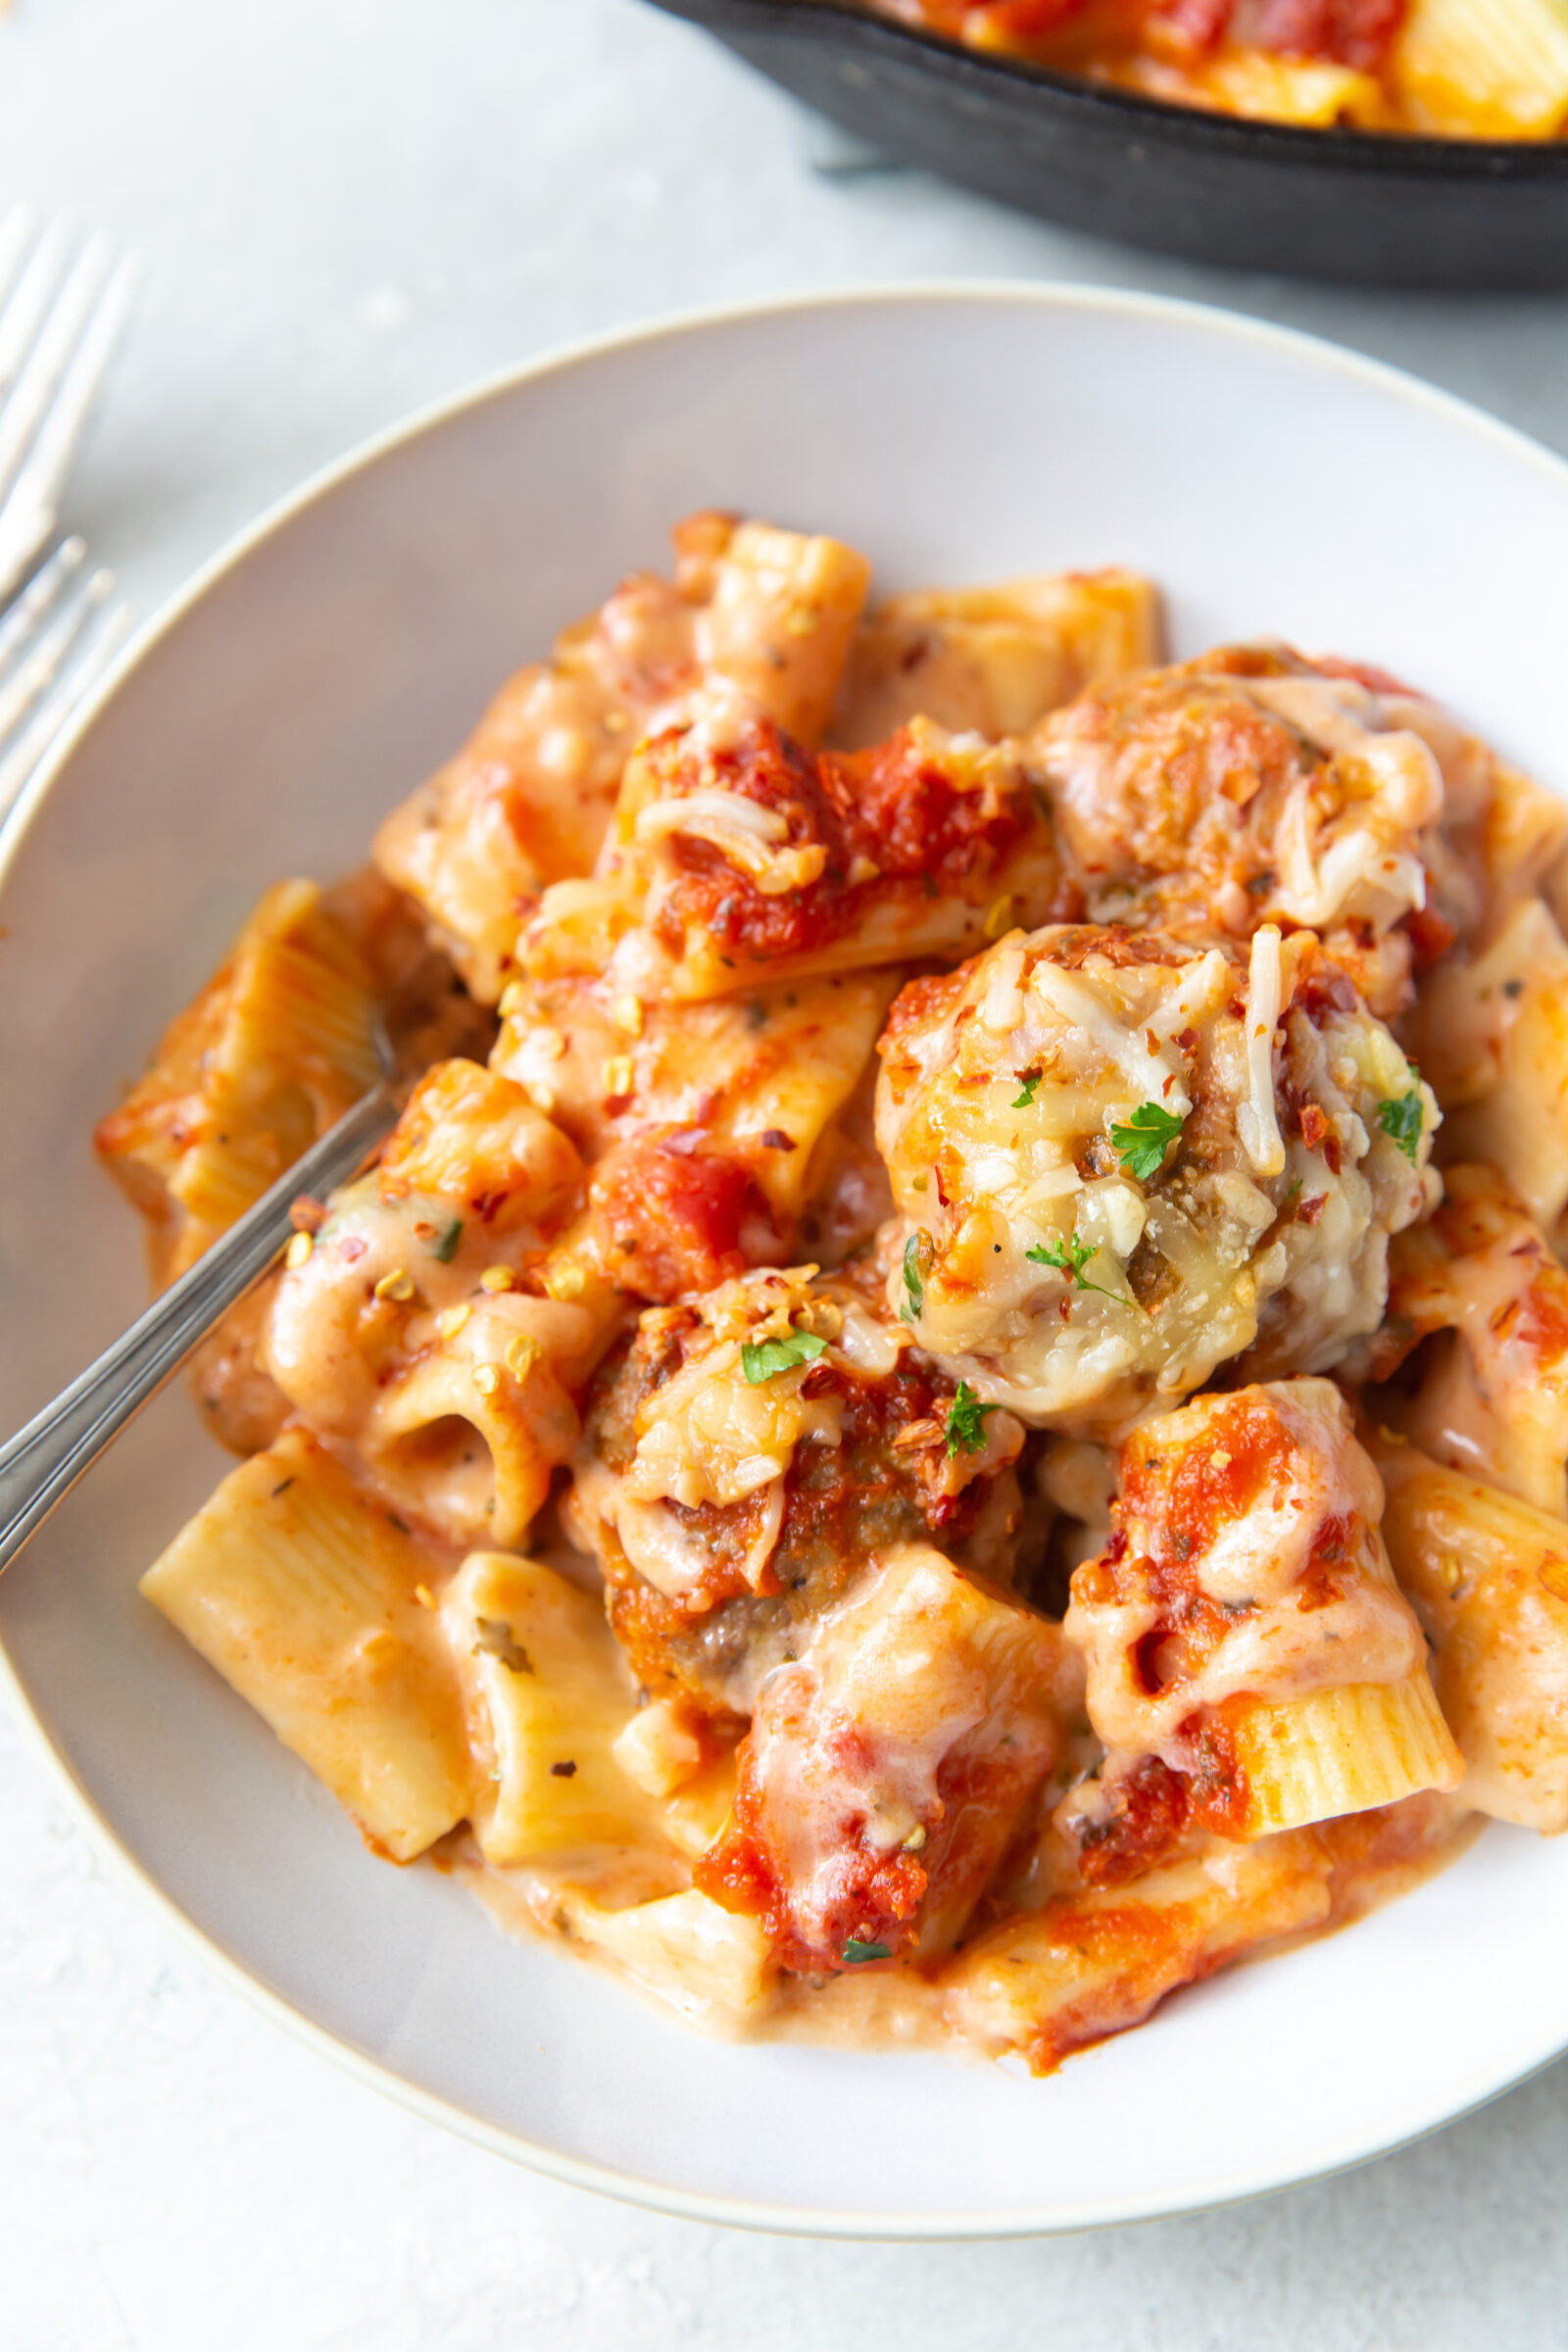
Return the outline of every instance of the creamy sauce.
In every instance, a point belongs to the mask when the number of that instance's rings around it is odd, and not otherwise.
[[[599,1922],[574,1896],[569,1872],[540,1876],[526,1885],[484,1867],[461,1841],[448,1861],[510,1935],[563,1942],[576,1959],[588,1958],[711,2036],[735,2040],[773,2040],[857,2051],[937,2050],[972,2060],[1020,2055],[1052,2069],[1074,2051],[1140,2023],[1165,1994],[1212,1965],[1202,1938],[1170,1934],[1161,1948],[1158,1906],[1142,1915],[1136,1889],[1123,1890],[1115,1904],[1125,1928],[1099,1932],[1098,1948],[1086,1947],[1082,1910],[1067,1897],[1006,1923],[1003,1932],[1022,1938],[1022,1997],[1012,2008],[976,2001],[984,1964],[967,1950],[931,1969],[870,1965],[829,1977],[758,1975],[744,1949],[718,1966],[691,1929],[683,1961],[667,1938],[646,1938],[632,1967],[593,1936]],[[1452,1798],[1419,1797],[1390,1811],[1381,1850],[1356,1852],[1361,1839],[1337,1841],[1334,1828],[1261,1842],[1281,1849],[1267,1933],[1253,1947],[1224,1955],[1230,1964],[1265,1959],[1286,1946],[1340,1930],[1418,1886],[1461,1856],[1486,1825]],[[1261,1849],[1210,1850],[1208,1885],[1222,1899],[1236,1884],[1231,1866]],[[636,1869],[627,1869],[619,1885],[601,1879],[588,1882],[601,1902],[635,1899]],[[1043,2051],[1037,2045],[1054,2025],[1062,2038]]]

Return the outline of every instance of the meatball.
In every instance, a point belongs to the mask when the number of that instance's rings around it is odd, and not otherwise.
[[[1395,1012],[1406,1002],[1414,942],[1396,926],[1425,911],[1434,858],[1461,920],[1475,914],[1472,889],[1435,831],[1446,810],[1446,773],[1452,773],[1461,808],[1476,797],[1474,748],[1438,710],[1407,694],[1377,691],[1361,677],[1315,668],[1282,648],[1225,649],[1177,667],[1143,671],[1097,685],[1044,721],[1033,739],[1067,859],[1097,919],[1197,927],[1244,938],[1264,922],[1304,925],[1329,935],[1382,1010]]]
[[[981,1393],[1033,1422],[1094,1436],[1113,1433],[1155,1401],[1173,1401],[1205,1382],[1218,1364],[1252,1349],[1249,1370],[1324,1369],[1382,1317],[1389,1235],[1420,1216],[1437,1194],[1425,1167],[1436,1107],[1394,1041],[1311,936],[1260,929],[1248,953],[1154,931],[1061,925],[1008,938],[949,976],[913,983],[897,999],[883,1042],[876,1127],[899,1209],[889,1295],[925,1348]]]
[[[1023,1511],[1013,1465],[1026,1443],[1022,1426],[942,1374],[864,1288],[807,1269],[753,1274],[693,1300],[644,1313],[632,1344],[600,1372],[567,1516],[573,1538],[597,1555],[606,1576],[611,1622],[646,1687],[660,1694],[685,1690],[716,1714],[749,1714],[767,1674],[800,1653],[815,1620],[844,1593],[873,1552],[901,1543],[929,1542],[1001,1583],[1009,1577]]]

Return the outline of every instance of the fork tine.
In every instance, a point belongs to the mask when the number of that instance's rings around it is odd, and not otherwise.
[[[38,628],[33,642],[23,658],[17,659],[0,688],[0,744],[8,738],[52,685],[76,638],[114,588],[113,574],[101,568],[76,592],[63,601],[52,620]]]
[[[0,758],[0,822],[7,816],[55,739],[122,646],[130,630],[131,614],[128,605],[122,604],[105,613],[82,653],[49,698],[39,706],[30,723]]]
[[[131,256],[115,260],[113,245],[102,233],[89,238],[57,288],[65,231],[56,221],[34,249],[0,321],[0,598],[9,593],[54,532],[60,496],[93,404],[133,301],[141,268]],[[0,227],[0,238],[10,233],[10,217]]]
[[[47,514],[52,530],[56,506],[92,407],[132,306],[141,275],[139,261],[126,255],[112,271],[82,322],[78,341],[38,427],[35,441],[9,496]]]
[[[0,398],[10,390],[35,341],[62,272],[69,235],[64,220],[57,220],[51,223],[32,250],[0,318]]]
[[[47,510],[8,500],[0,504],[0,599],[8,596],[46,544],[53,531],[53,518]]]
[[[114,575],[101,568],[87,572],[85,542],[73,536],[56,547],[9,604],[5,601],[54,534],[56,511],[82,431],[134,298],[141,269],[99,231],[79,245],[58,218],[38,232],[34,212],[19,204],[0,217],[0,818],[6,814],[55,735],[129,629],[129,610],[114,599]]]
[[[107,237],[97,233],[84,245],[46,318],[0,413],[0,492],[8,492],[47,413],[110,273],[113,250]]]
[[[99,570],[65,602],[34,652],[23,657],[4,692],[24,680],[28,691],[16,695],[17,708],[6,712],[9,737],[0,732],[0,819],[9,812],[48,747],[123,640],[130,626],[129,607],[122,603],[108,607],[114,584],[112,574]]]
[[[77,534],[61,543],[0,617],[0,675],[4,674],[14,657],[22,654],[42,618],[86,556],[85,541]]]
[[[87,558],[87,540],[67,538],[38,569],[0,617],[0,681],[4,679],[23,658],[50,609]]]
[[[19,203],[12,206],[0,220],[0,312],[8,301],[36,228],[36,216],[29,206]]]

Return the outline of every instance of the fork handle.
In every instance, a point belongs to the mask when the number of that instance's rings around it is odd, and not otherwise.
[[[301,1193],[324,1194],[353,1175],[396,1121],[397,1109],[390,1089],[381,1085],[364,1097],[338,1121],[101,1356],[0,1450],[0,1570],[4,1569],[52,1510],[136,1412],[163,1387],[224,1314],[264,1276],[290,1237],[290,1205]]]

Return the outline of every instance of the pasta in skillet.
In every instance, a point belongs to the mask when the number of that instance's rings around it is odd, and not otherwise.
[[[1006,55],[1165,101],[1229,115],[1318,127],[1508,141],[1560,138],[1568,122],[1568,11],[1559,0],[865,0],[874,11],[990,53]]]
[[[1450,1856],[1480,1818],[1568,1828],[1568,1289],[1555,1245],[1568,1192],[1567,811],[1426,698],[1379,671],[1260,643],[1162,666],[1156,592],[1124,570],[867,601],[869,564],[836,541],[708,514],[679,525],[673,578],[637,575],[503,690],[466,748],[382,824],[372,869],[334,889],[277,884],[98,1142],[151,1230],[159,1280],[188,1266],[366,1084],[378,1013],[397,1044],[405,1107],[373,1165],[327,1201],[298,1200],[290,1249],[202,1353],[195,1383],[213,1427],[243,1459],[145,1577],[142,1590],[348,1809],[375,1853],[456,1869],[511,1931],[565,1940],[710,2032],[954,2044],[1052,2068],[1234,1958],[1348,1919]]]

